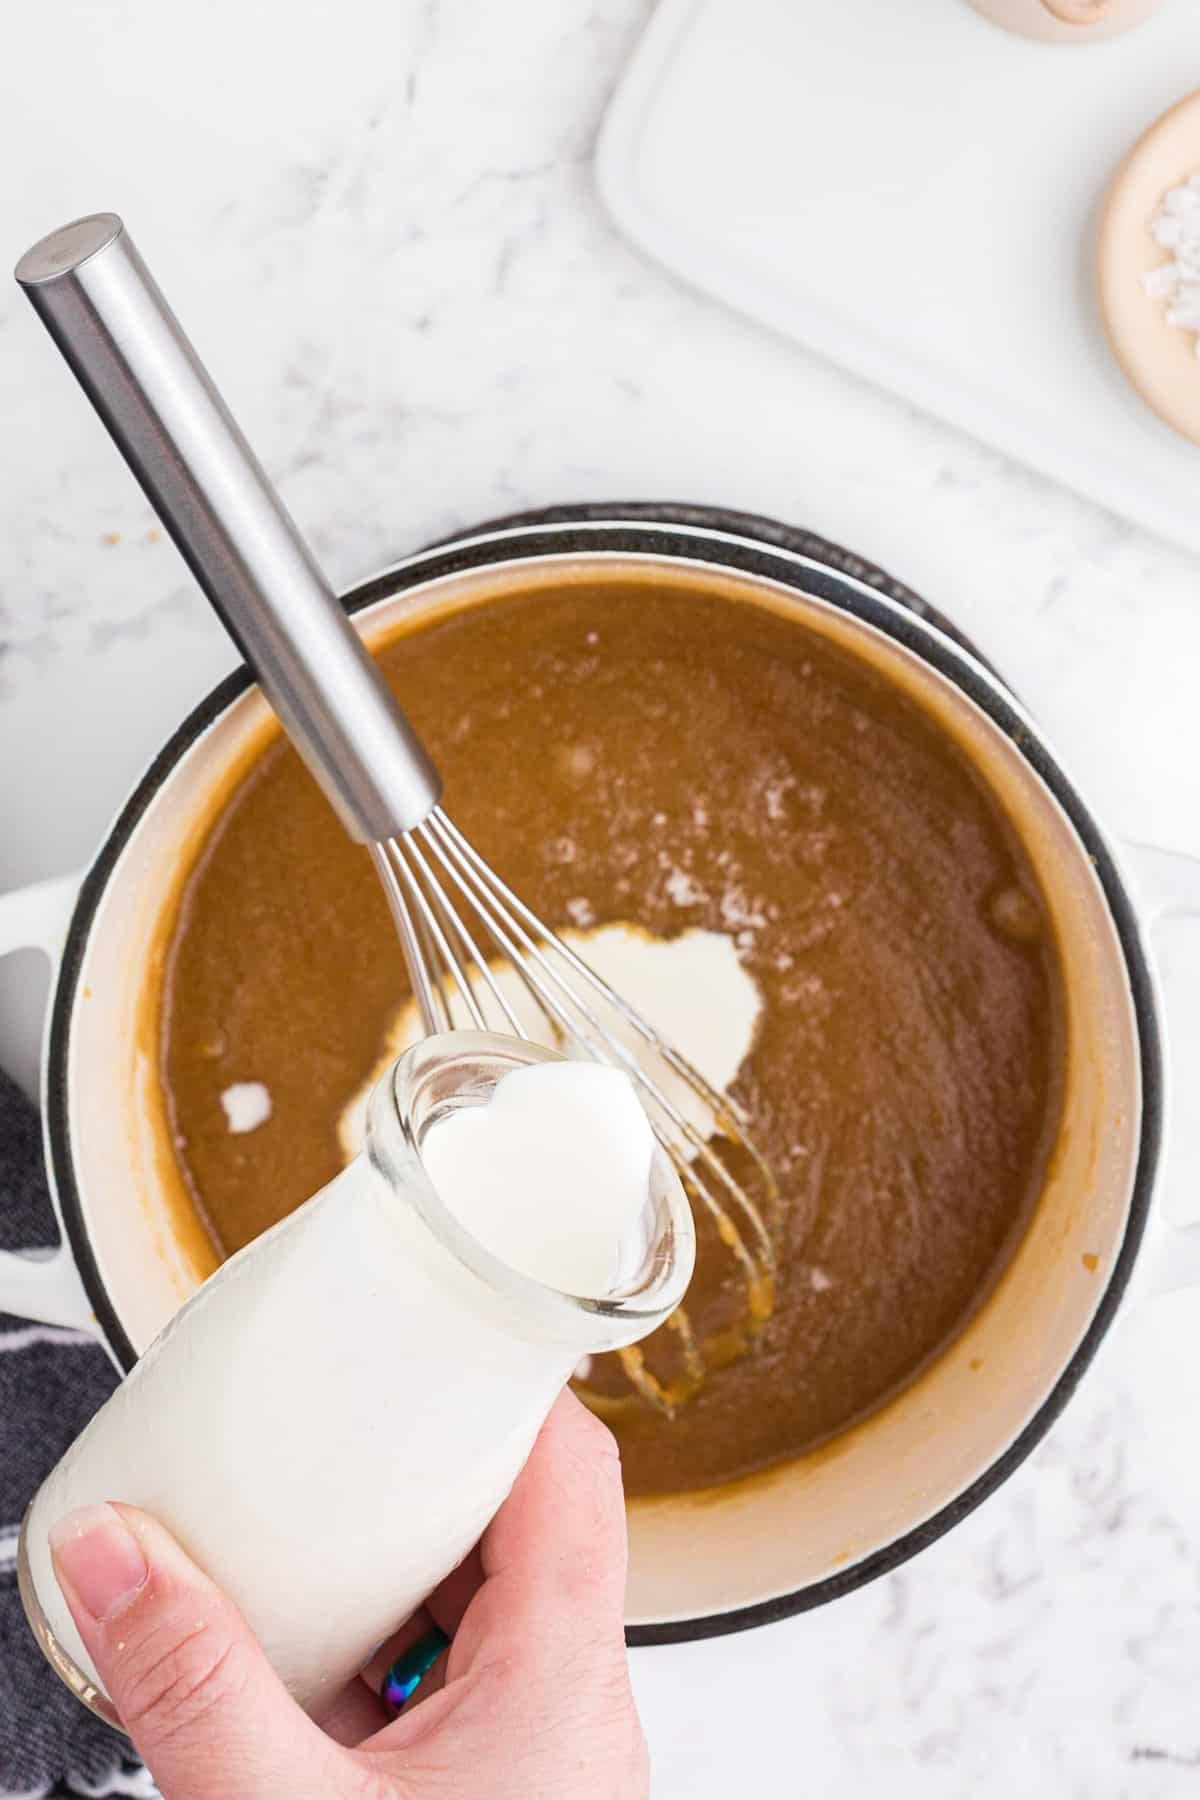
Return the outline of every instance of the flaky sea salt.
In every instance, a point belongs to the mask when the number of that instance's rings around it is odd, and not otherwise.
[[[787,814],[786,796],[797,787],[796,778],[791,775],[768,781],[763,791],[763,796],[767,818],[775,823],[785,819]]]
[[[751,901],[744,888],[732,883],[721,896],[720,907],[722,923],[728,931],[735,932],[754,931],[767,925],[767,916],[760,902]]]
[[[677,867],[671,869],[664,883],[667,895],[673,905],[679,907],[688,907],[703,903],[707,897],[704,889],[689,871]]]
[[[1142,282],[1147,295],[1166,300],[1165,318],[1168,324],[1193,333],[1195,354],[1200,357],[1200,170],[1196,170],[1185,182],[1167,191],[1150,225],[1151,234],[1157,244],[1170,253],[1169,259],[1143,275]]]

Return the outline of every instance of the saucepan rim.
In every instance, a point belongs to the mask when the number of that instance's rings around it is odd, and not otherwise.
[[[1142,1088],[1139,1145],[1126,1223],[1108,1281],[1081,1342],[1039,1408],[1020,1433],[963,1492],[925,1521],[861,1561],[819,1581],[730,1611],[628,1627],[631,1645],[671,1643],[721,1635],[770,1623],[828,1602],[900,1566],[967,1516],[1023,1463],[1062,1412],[1105,1337],[1128,1283],[1146,1227],[1163,1131],[1162,1037],[1153,980],[1137,913],[1103,832],[1039,731],[998,676],[954,626],[904,585],[857,556],[812,534],[756,515],[674,503],[635,502],[557,507],[495,520],[403,559],[351,588],[342,598],[351,613],[435,579],[540,556],[658,556],[711,564],[790,586],[868,623],[945,676],[1001,729],[1066,814],[1094,867],[1122,950],[1136,1024]],[[82,965],[99,904],[138,823],[185,753],[252,683],[244,668],[216,685],[172,734],[134,789],[104,840],[81,886],[70,923],[52,997],[46,1057],[46,1139],[64,1230],[101,1331],[123,1369],[131,1367],[137,1356],[100,1273],[88,1234],[81,1181],[72,1157],[68,1089],[72,1025]]]

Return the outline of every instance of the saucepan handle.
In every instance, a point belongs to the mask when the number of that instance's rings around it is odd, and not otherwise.
[[[23,1252],[0,1251],[0,1312],[52,1325],[76,1328],[96,1334],[96,1322],[69,1249],[61,1242],[57,1247]],[[29,948],[40,950],[56,967],[79,885],[77,875],[42,882],[0,896],[0,956]]]
[[[1191,918],[1200,923],[1200,858],[1147,845],[1126,843],[1123,856],[1133,878],[1152,934],[1169,920]],[[1168,1222],[1161,1201],[1156,1208],[1156,1228],[1145,1249],[1139,1287],[1144,1298],[1200,1285],[1200,1221],[1179,1227]],[[1184,1034],[1174,1033],[1177,1041],[1172,1045],[1172,1004],[1169,996],[1164,996],[1168,1090],[1176,1095],[1200,1093],[1200,1069],[1194,1081],[1188,1081],[1179,1044]]]

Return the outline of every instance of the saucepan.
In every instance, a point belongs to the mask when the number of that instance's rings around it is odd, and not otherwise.
[[[606,580],[631,571],[746,597],[747,589],[870,663],[914,698],[968,754],[1014,825],[1038,874],[1062,952],[1068,1038],[1063,1130],[1037,1206],[1007,1272],[963,1332],[921,1376],[874,1415],[808,1457],[705,1495],[631,1504],[630,1641],[665,1642],[746,1628],[825,1602],[896,1566],[963,1518],[1017,1468],[1062,1410],[1105,1336],[1136,1271],[1142,1288],[1200,1282],[1200,1228],[1171,1232],[1152,1207],[1162,1153],[1166,1097],[1162,1015],[1145,938],[1163,913],[1200,913],[1200,864],[1179,855],[1111,843],[1045,738],[1000,678],[945,620],[876,568],[820,539],[755,517],[688,507],[633,505],[560,509],[489,525],[400,561],[344,596],[366,640],[383,639],[402,613],[497,595],[562,574]],[[0,952],[40,945],[54,965],[44,1052],[44,1146],[62,1243],[44,1255],[0,1257],[0,1310],[92,1330],[126,1370],[196,1285],[195,1256],[181,1234],[145,1010],[156,979],[164,909],[233,776],[262,732],[267,706],[244,672],[221,683],[178,729],[133,790],[82,879],[46,883],[0,900]]]

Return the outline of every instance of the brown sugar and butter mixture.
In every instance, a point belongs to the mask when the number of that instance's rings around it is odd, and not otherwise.
[[[694,926],[728,935],[760,992],[763,1010],[734,1088],[779,1184],[775,1308],[747,1354],[716,1370],[670,1420],[630,1394],[619,1372],[599,1365],[587,1378],[620,1440],[631,1495],[702,1488],[793,1457],[879,1406],[954,1337],[1000,1272],[1041,1186],[1058,1119],[1063,1039],[1057,956],[1032,870],[1009,824],[967,758],[926,714],[873,668],[776,610],[630,576],[514,594],[442,616],[392,641],[380,659],[445,777],[447,807],[483,855],[550,924],[563,928],[629,921],[666,940]],[[341,1168],[337,1120],[376,1063],[408,989],[394,930],[367,855],[348,841],[294,752],[277,740],[233,793],[184,885],[168,954],[161,1009],[161,1068],[180,1175],[220,1254],[233,1252],[306,1198]],[[687,1305],[694,1324],[715,1331],[745,1296],[729,1258],[707,1253],[702,1233],[699,1273]],[[270,1097],[265,1121],[235,1132],[223,1096],[245,1083]]]

